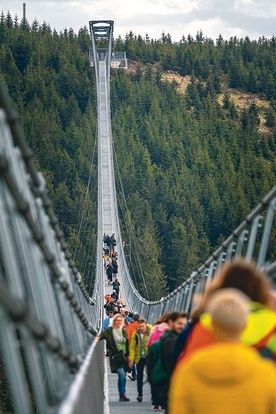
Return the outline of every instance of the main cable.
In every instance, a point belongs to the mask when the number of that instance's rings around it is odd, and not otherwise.
[[[132,229],[131,222],[131,218],[129,214],[129,210],[127,204],[124,190],[120,173],[118,160],[115,148],[113,141],[112,143],[113,151],[117,169],[120,186],[122,194],[122,196],[125,206],[127,218],[129,222],[130,234],[132,242],[133,240],[134,249],[136,254],[134,254],[135,260],[138,265],[138,268],[142,282],[144,287],[147,300],[149,300],[149,296],[144,276],[141,264],[139,257],[137,245],[135,240],[136,240],[135,236]],[[138,286],[138,283],[136,279],[136,283]]]

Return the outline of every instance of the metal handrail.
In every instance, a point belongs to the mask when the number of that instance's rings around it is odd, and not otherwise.
[[[70,385],[75,383],[76,373],[83,363],[95,336],[101,330],[102,310],[100,298],[96,291],[90,298],[72,260],[47,194],[44,179],[30,158],[31,152],[18,125],[18,119],[9,101],[4,86],[0,83],[0,104],[5,109],[0,109],[0,251],[1,258],[0,307],[0,337],[2,358],[5,360],[6,372],[16,413],[32,413],[32,403],[30,399],[33,394],[37,409],[42,413],[57,412],[61,401],[66,398]],[[103,384],[99,384],[98,399],[103,401]],[[97,365],[93,352],[90,362]],[[96,280],[95,291],[100,286]],[[31,389],[26,393],[26,383]],[[17,143],[15,147],[13,140]]]

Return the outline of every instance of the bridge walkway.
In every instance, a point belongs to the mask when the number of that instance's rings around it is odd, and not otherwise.
[[[108,380],[108,397],[110,414],[130,413],[133,414],[147,412],[151,411],[151,399],[150,386],[147,380],[146,374],[144,374],[143,399],[144,400],[141,404],[137,402],[137,381],[131,381],[128,377],[126,387],[126,394],[129,399],[130,397],[130,402],[119,402],[118,399],[117,374],[112,374],[110,370],[108,358],[107,357],[107,362],[108,368],[107,372]],[[112,286],[108,285],[106,278],[104,288],[105,294],[112,292]]]

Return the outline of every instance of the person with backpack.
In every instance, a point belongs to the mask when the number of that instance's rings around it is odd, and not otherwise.
[[[137,400],[138,402],[142,402],[143,398],[143,383],[144,367],[145,369],[148,353],[148,343],[149,335],[151,328],[149,324],[148,326],[146,320],[141,318],[138,322],[138,330],[135,331],[131,337],[129,348],[129,367],[132,369],[134,363],[136,364],[137,370],[137,389],[138,393]]]
[[[169,389],[170,377],[174,368],[173,351],[176,340],[186,323],[186,312],[175,311],[170,313],[166,321],[168,324],[169,330],[163,334],[160,339],[152,344],[149,348],[147,369],[148,373],[148,380],[152,386],[153,406],[153,411],[165,411],[167,407],[168,393]]]

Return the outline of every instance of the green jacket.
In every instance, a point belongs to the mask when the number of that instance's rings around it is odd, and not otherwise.
[[[109,352],[109,356],[110,366],[111,372],[115,372],[115,370],[119,367],[114,365],[113,359],[112,359],[114,355],[118,354],[118,350],[115,343],[112,331],[113,327],[110,327],[103,331],[102,331],[98,338],[101,340],[106,340],[107,346],[107,348]],[[126,357],[128,356],[129,352],[128,337],[124,329],[123,330],[123,336],[124,336],[126,340],[125,345],[126,343]]]
[[[131,339],[129,347],[129,360],[132,361],[136,364],[140,361],[141,355],[140,330],[139,332],[139,329],[133,333]],[[148,343],[149,335],[151,328],[147,325],[147,330],[145,334],[143,339],[145,355],[147,356],[148,354]]]

